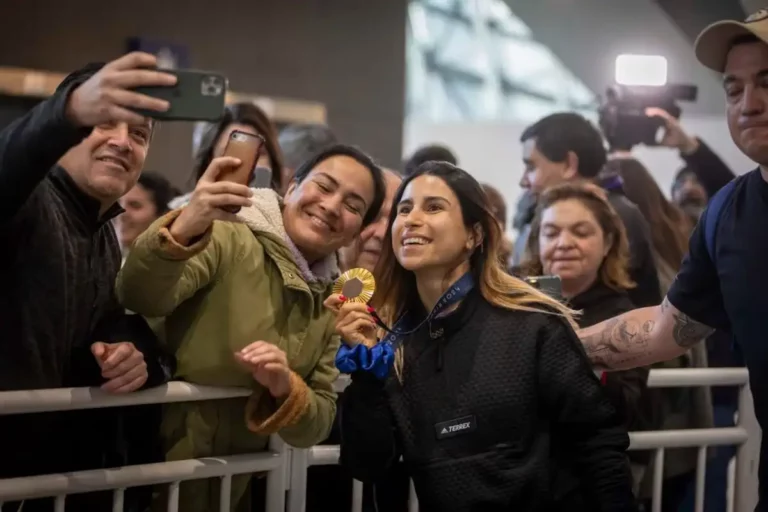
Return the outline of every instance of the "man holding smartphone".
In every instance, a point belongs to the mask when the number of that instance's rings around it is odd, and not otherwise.
[[[104,65],[90,65],[69,75],[52,96],[0,132],[0,266],[0,391],[95,385],[110,393],[125,393],[166,381],[171,376],[171,363],[159,353],[155,337],[141,317],[126,315],[116,300],[113,287],[120,264],[120,250],[111,220],[122,211],[116,201],[134,186],[142,170],[152,134],[153,122],[132,110],[164,111],[168,103],[131,91],[138,86],[172,86],[176,77],[150,69],[156,66],[155,56],[135,52]],[[126,463],[126,453],[117,453],[120,411],[108,409],[0,417],[0,478],[120,465]],[[70,508],[82,511],[109,509],[109,496],[74,495],[66,500]],[[53,509],[49,500],[36,500],[23,503],[24,512]],[[142,426],[131,424],[131,436]],[[15,512],[22,504],[6,504]]]

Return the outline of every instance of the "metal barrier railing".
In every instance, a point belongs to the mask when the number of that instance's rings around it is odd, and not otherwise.
[[[704,487],[706,471],[707,448],[711,446],[738,445],[735,482],[730,484],[734,489],[734,512],[752,512],[757,502],[757,467],[761,432],[756,420],[748,384],[748,371],[743,368],[697,368],[693,369],[654,369],[650,371],[648,385],[652,388],[711,386],[740,386],[738,423],[736,427],[724,428],[634,432],[630,433],[630,450],[654,450],[654,476],[652,496],[652,512],[661,512],[664,457],[666,449],[675,448],[698,447],[695,489],[695,512],[704,512]],[[307,468],[313,465],[339,464],[339,446],[317,446],[304,450],[292,449],[292,474],[306,474]],[[304,512],[306,497],[306,487],[293,487],[289,493],[288,512]],[[354,481],[353,486],[352,512],[360,512],[362,508],[362,482]],[[419,510],[412,484],[409,504],[411,512]],[[348,380],[340,380],[336,391],[342,391]]]
[[[0,511],[4,502],[44,497],[55,497],[55,512],[63,512],[67,495],[94,491],[113,490],[113,512],[122,511],[124,493],[127,488],[148,485],[164,484],[169,486],[168,511],[178,511],[178,491],[180,482],[208,478],[221,478],[220,511],[229,511],[231,475],[267,472],[267,511],[305,512],[308,466],[338,464],[339,446],[318,446],[308,449],[288,448],[277,436],[270,438],[269,452],[169,462],[108,469],[0,480]],[[738,424],[730,428],[643,432],[630,433],[631,450],[654,450],[653,512],[661,511],[661,493],[665,448],[699,447],[695,500],[695,512],[703,511],[704,485],[707,446],[737,445],[734,512],[745,512],[753,510],[757,500],[757,467],[759,455],[760,431],[754,413],[746,369],[667,369],[650,371],[649,387],[740,386]],[[247,396],[250,392],[244,389],[215,388],[179,382],[173,382],[157,388],[125,395],[110,395],[94,388],[72,388],[6,392],[0,393],[0,415],[219,399]],[[353,512],[362,510],[362,483],[355,481],[353,485]],[[412,484],[409,511],[418,511],[418,505]],[[336,385],[337,392],[343,390],[348,381],[341,378]]]

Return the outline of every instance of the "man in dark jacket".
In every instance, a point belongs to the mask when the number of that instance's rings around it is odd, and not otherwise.
[[[124,393],[164,382],[170,377],[170,364],[159,354],[155,336],[140,317],[126,315],[115,299],[114,284],[120,264],[120,251],[111,220],[122,211],[116,201],[135,184],[143,167],[152,132],[152,121],[129,110],[135,108],[163,110],[167,103],[131,91],[135,86],[172,85],[174,77],[147,69],[157,65],[153,56],[135,52],[105,65],[91,65],[66,77],[54,95],[0,132],[0,266],[0,391],[98,385],[107,392]],[[125,436],[121,436],[123,413],[112,409],[0,417],[0,478],[113,466],[126,463]],[[68,510],[108,510],[110,501],[94,501],[94,495],[67,498]],[[50,503],[29,501],[22,506],[24,511],[51,510]]]
[[[600,132],[586,119],[576,113],[559,113],[545,117],[526,129],[521,137],[523,148],[524,173],[519,186],[537,195],[547,188],[569,180],[585,179],[594,180],[603,169],[607,159],[606,149]],[[661,293],[657,271],[651,250],[650,229],[638,208],[619,192],[608,190],[608,199],[623,221],[630,243],[630,276],[637,285],[630,293],[630,298],[636,306],[656,305],[661,298]]]

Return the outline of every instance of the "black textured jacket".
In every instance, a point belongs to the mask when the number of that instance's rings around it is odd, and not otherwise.
[[[505,310],[493,307],[473,291],[454,313],[431,323],[405,339],[405,368],[402,386],[393,373],[385,384],[366,373],[356,373],[341,402],[341,462],[359,481],[375,481],[401,456],[414,483],[422,512],[475,511],[606,511],[617,512],[635,510],[625,450],[629,443],[627,433],[605,395],[573,330],[554,315]],[[565,469],[582,477],[576,489],[558,485]]]
[[[70,148],[80,143],[89,131],[74,127],[65,116],[65,105],[74,84],[43,102],[0,132],[0,337],[0,391],[78,386],[98,386],[104,382],[89,346],[96,341],[113,342],[132,341],[144,354],[150,376],[146,386],[158,385],[170,378],[172,361],[160,352],[155,336],[140,316],[126,315],[116,299],[114,287],[122,256],[110,220],[122,210],[116,205],[100,216],[100,203],[83,193],[57,162]],[[0,477],[126,464],[132,458],[125,444],[143,428],[153,428],[142,419],[125,426],[125,417],[136,417],[137,411],[102,410],[0,417]],[[140,442],[146,446],[152,439]]]

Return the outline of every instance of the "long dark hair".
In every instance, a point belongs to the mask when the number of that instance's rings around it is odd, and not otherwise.
[[[217,122],[209,127],[203,136],[199,147],[196,153],[193,168],[193,175],[196,182],[200,179],[213,158],[214,150],[220,138],[226,129],[232,124],[243,124],[251,127],[265,139],[265,149],[270,159],[272,167],[272,189],[280,190],[283,165],[283,157],[278,142],[277,131],[273,123],[262,109],[253,103],[243,102],[232,104],[226,107],[224,114]]]
[[[469,173],[447,162],[430,161],[421,165],[410,175],[405,178],[397,191],[389,218],[388,228],[382,246],[382,252],[374,273],[378,287],[372,301],[383,320],[391,325],[402,313],[414,306],[418,296],[414,273],[403,268],[397,260],[393,249],[391,230],[398,213],[396,206],[401,200],[404,190],[412,180],[425,175],[437,177],[444,181],[457,196],[465,227],[472,229],[479,226],[483,236],[481,244],[474,250],[469,259],[470,270],[484,299],[501,308],[539,312],[558,313],[567,318],[574,325],[571,310],[523,281],[508,274],[502,266],[499,259],[502,241],[501,229],[489,206],[487,197],[481,186]],[[396,361],[397,376],[402,376],[402,352],[400,351]]]
[[[653,249],[660,259],[664,261],[671,269],[678,270],[684,257],[688,250],[688,240],[692,227],[692,223],[686,214],[678,207],[667,200],[656,182],[644,165],[634,158],[616,158],[609,161],[607,168],[608,172],[615,171],[621,176],[623,183],[623,190],[628,199],[635,203],[650,225]]]

